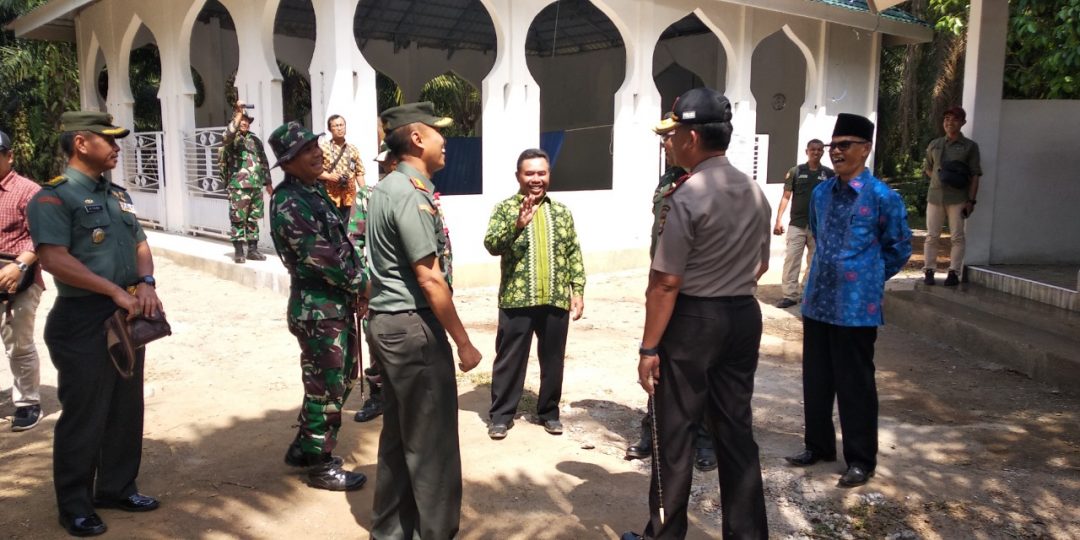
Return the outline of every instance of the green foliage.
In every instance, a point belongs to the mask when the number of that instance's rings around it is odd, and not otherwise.
[[[454,124],[442,130],[443,134],[448,137],[475,137],[481,114],[481,105],[480,92],[466,80],[451,71],[432,79],[421,90],[420,101],[432,101],[439,114],[450,117],[454,120]]]
[[[1080,4],[1080,0],[1011,0],[1010,5],[1010,16],[1005,73],[1004,98],[1009,99],[1080,99]]]
[[[391,78],[380,72],[376,72],[377,109],[379,113],[391,107],[402,105],[404,102],[404,97],[403,93],[396,83]]]
[[[278,66],[283,78],[282,86],[284,122],[295,120],[304,123],[305,119],[311,112],[311,91],[310,82],[297,69],[278,60]]]
[[[61,171],[65,161],[58,149],[58,128],[61,112],[78,107],[78,75],[75,48],[72,43],[56,43],[18,39],[10,31],[4,30],[0,32],[0,128],[12,136],[16,169],[26,176],[42,181],[50,179]],[[18,17],[43,3],[47,0],[0,0],[0,29]]]

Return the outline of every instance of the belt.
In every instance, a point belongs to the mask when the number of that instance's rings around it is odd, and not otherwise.
[[[743,302],[749,299],[754,299],[753,295],[722,296],[720,297],[704,297],[694,296],[678,293],[678,299],[681,300],[694,302],[713,303],[736,303]]]
[[[403,310],[391,311],[384,311],[368,309],[368,313],[372,315],[394,315],[407,314],[428,313],[432,310],[428,307],[424,307],[422,308],[416,308]]]

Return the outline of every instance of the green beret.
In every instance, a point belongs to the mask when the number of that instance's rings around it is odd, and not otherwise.
[[[413,123],[422,123],[434,128],[444,128],[450,126],[453,122],[452,118],[438,116],[432,102],[420,102],[418,103],[411,103],[387,109],[380,115],[386,133]]]
[[[128,129],[113,125],[113,117],[107,113],[95,111],[69,111],[62,113],[60,131],[65,132],[87,131],[116,138],[126,137],[130,133]]]

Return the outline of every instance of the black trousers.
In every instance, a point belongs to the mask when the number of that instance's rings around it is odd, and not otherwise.
[[[382,374],[384,406],[383,424],[379,444],[371,535],[372,539],[453,538],[459,529],[462,487],[458,424],[458,406],[454,359],[444,328],[430,310],[394,314],[374,314],[370,321],[370,332],[379,355]]]
[[[108,355],[103,322],[118,308],[110,298],[99,295],[78,298],[58,297],[48,316],[44,331],[44,339],[58,374],[58,395],[62,410],[54,433],[54,482],[59,511],[66,516],[85,516],[95,511],[91,501],[95,497],[107,499],[127,497],[137,492],[136,481],[140,466],[143,430],[143,369],[145,349],[139,349],[134,376],[129,379],[122,379]]]
[[[514,417],[522,395],[533,335],[536,335],[541,380],[536,412],[541,421],[558,420],[563,378],[565,352],[569,320],[569,311],[553,306],[535,306],[523,308],[500,309],[496,343],[496,353],[492,374],[490,419],[493,424],[506,423]]]
[[[650,492],[650,520],[645,530],[645,536],[660,539],[685,539],[688,527],[687,513],[694,458],[691,446],[696,434],[695,421],[704,414],[703,421],[715,438],[721,494],[723,538],[768,538],[768,532],[758,447],[753,437],[751,404],[762,328],[761,311],[753,296],[702,298],[679,295],[671,320],[660,343],[660,375],[653,403],[657,420],[660,455],[653,458]],[[665,513],[663,524],[660,515],[661,499]]]
[[[849,327],[834,325],[804,317],[803,382],[806,449],[825,456],[834,456],[836,451],[835,429],[832,420],[833,401],[837,402],[843,438],[843,454],[847,465],[860,465],[872,471],[876,468],[876,456],[878,448],[878,402],[875,379],[874,350],[878,327]]]

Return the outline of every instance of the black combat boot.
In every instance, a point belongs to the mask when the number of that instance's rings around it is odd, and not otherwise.
[[[311,487],[333,491],[351,491],[359,489],[366,483],[367,478],[363,473],[347,471],[342,468],[341,462],[326,454],[323,463],[311,467],[308,472],[308,483]]]
[[[262,261],[266,260],[266,257],[258,251],[258,241],[248,241],[248,248],[246,258],[250,260],[258,261]]]
[[[315,464],[323,464],[322,455],[308,455],[303,452],[300,441],[300,433],[298,432],[292,443],[288,446],[284,459],[285,464],[294,467],[309,467]],[[343,464],[343,459],[334,455],[331,459],[339,466]]]
[[[367,422],[383,414],[383,408],[382,387],[378,372],[374,372],[371,368],[365,369],[365,379],[367,379],[370,394],[368,398],[354,416],[355,422]]]
[[[233,258],[234,262],[240,264],[245,263],[246,259],[244,251],[244,247],[243,242],[236,241],[233,242],[234,250],[234,254]]]
[[[644,459],[651,456],[653,443],[652,439],[651,418],[647,413],[643,418],[641,424],[641,436],[639,441],[627,448],[626,452],[625,459],[629,460],[634,459]]]

